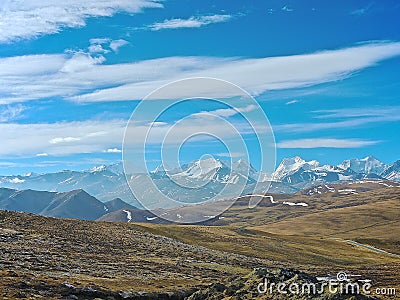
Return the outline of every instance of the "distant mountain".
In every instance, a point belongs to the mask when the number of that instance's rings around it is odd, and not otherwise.
[[[400,181],[400,160],[398,160],[392,165],[387,167],[380,175],[385,178],[389,180],[398,181]]]
[[[310,182],[317,182],[321,181],[332,182],[339,181],[345,178],[350,175],[350,172],[345,171],[340,168],[335,166],[325,165],[321,166],[321,165],[317,160],[307,161],[297,156],[293,158],[287,158],[283,160],[276,170],[272,175],[272,178],[277,181],[285,182],[289,184],[296,184]]]
[[[54,192],[27,190],[22,191],[4,188],[0,188],[0,209],[15,211],[28,212],[52,217],[63,218],[70,218],[86,220],[95,220],[111,211],[115,211],[121,207],[131,209],[135,208],[120,200],[114,199],[107,204],[103,203],[83,190],[80,189],[62,193]]]
[[[362,159],[351,159],[343,161],[338,167],[344,170],[351,170],[355,172],[356,173],[368,174],[373,173],[378,175],[382,173],[388,166],[374,157],[375,156],[369,156]]]
[[[193,161],[178,168],[166,171],[162,165],[158,167],[149,174],[142,173],[128,174],[127,179],[138,187],[135,191],[138,197],[154,201],[153,191],[146,182],[149,176],[159,189],[165,194],[184,203],[196,203],[205,201],[218,195],[225,186],[230,186],[231,190],[224,194],[225,199],[231,195],[268,192],[277,193],[295,193],[305,188],[325,183],[348,182],[367,179],[372,180],[389,180],[400,181],[400,165],[399,160],[392,165],[387,165],[372,156],[359,159],[349,159],[336,166],[332,165],[324,165],[315,160],[307,161],[297,156],[292,158],[285,158],[271,175],[259,172],[248,162],[244,160],[235,161],[231,164],[222,160],[211,158]],[[72,190],[83,189],[88,193],[103,202],[118,198],[134,207],[142,208],[142,206],[133,195],[127,183],[123,170],[122,162],[108,166],[100,166],[84,171],[72,171],[66,170],[54,173],[38,174],[29,173],[24,175],[0,177],[0,187],[22,190],[29,189],[56,192],[68,192]],[[41,207],[43,200],[33,197],[34,205]],[[125,208],[117,205],[116,201],[114,212]],[[239,188],[244,186],[243,191]]]
[[[243,159],[238,160],[232,163],[232,170],[240,174],[245,175],[248,173],[248,177],[254,181],[258,181],[261,176],[260,181],[262,181],[266,178],[266,174],[261,174],[247,161]]]
[[[283,181],[296,173],[306,171],[311,169],[316,168],[319,166],[319,162],[315,160],[310,161],[308,162],[304,160],[298,156],[297,156],[293,158],[287,158],[283,159],[283,160],[275,171],[272,175],[272,179],[278,181]]]
[[[131,205],[130,205],[119,198],[115,198],[115,199],[105,202],[104,201],[104,205],[108,208],[107,212],[109,213],[114,212],[119,210],[128,209],[135,209],[137,208]]]
[[[51,203],[54,198],[58,196],[58,193],[47,192],[45,191],[41,191],[25,190],[21,191],[10,189],[4,188],[0,188],[0,209],[15,211],[29,212],[39,214]]]
[[[51,202],[46,208],[42,210],[40,214],[42,215],[61,218],[72,218],[84,220],[94,220],[105,213],[107,211],[107,207],[101,202],[94,197],[82,190],[77,190],[66,193],[57,194]]]
[[[113,164],[107,166],[105,165],[94,167],[88,171],[92,173],[100,172],[104,172],[105,171],[114,174],[118,175],[122,175],[124,174],[124,170],[122,162],[117,163]]]
[[[272,179],[294,185],[302,183],[310,183],[317,184],[325,182],[328,183],[344,181],[351,181],[367,179],[378,179],[399,180],[395,178],[400,178],[399,172],[395,167],[391,168],[374,157],[373,156],[369,156],[362,159],[351,159],[343,161],[340,165],[336,166],[328,165],[322,165],[316,160],[306,161],[297,156],[296,157],[284,159],[272,175]],[[390,169],[391,171],[384,173],[384,171]],[[391,172],[390,178],[388,177]]]
[[[114,198],[120,198],[126,202],[128,202],[134,206],[140,207],[140,204],[132,195],[127,184],[121,163],[108,166],[101,166],[93,168],[89,170],[81,171],[75,171],[65,170],[53,173],[37,174],[30,174],[14,176],[6,176],[0,177],[0,187],[23,190],[28,189],[43,191],[66,192],[78,189],[83,189],[90,194],[102,201],[107,201]]]
[[[226,162],[224,162],[218,159],[208,158],[209,159],[197,160],[182,166],[182,172],[176,173],[171,176],[174,179],[184,182],[190,181],[207,182],[211,181],[226,184],[233,184],[237,183],[241,180],[249,181],[250,182],[255,180],[251,177],[257,172],[249,163],[242,160],[233,163],[231,168]],[[249,170],[248,174],[245,170]]]

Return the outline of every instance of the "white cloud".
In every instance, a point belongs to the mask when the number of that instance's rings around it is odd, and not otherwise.
[[[286,5],[282,7],[282,11],[291,12],[295,10],[291,8],[290,7]]]
[[[225,153],[220,153],[214,154],[219,157],[233,158],[246,157],[247,154],[246,153],[238,152],[234,152],[228,153],[229,152]]]
[[[225,22],[231,19],[233,17],[230,15],[219,15],[215,14],[217,15],[199,16],[197,17],[193,16],[187,19],[182,19],[180,18],[165,20],[162,22],[155,23],[147,27],[151,30],[156,31],[164,29],[192,28],[196,28],[215,23]]]
[[[56,137],[58,138],[53,138],[48,142],[51,144],[68,143],[74,142],[76,141],[80,141],[81,139],[82,138],[72,137]]]
[[[115,40],[111,41],[109,47],[115,52],[117,52],[119,48],[120,48],[128,44],[129,44],[129,42],[125,40],[121,39],[117,39],[119,40]]]
[[[117,148],[110,148],[104,151],[107,153],[122,153],[122,150],[121,150]]]
[[[0,106],[0,123],[4,123],[14,121],[19,119],[22,117],[22,113],[26,110],[26,107],[20,104],[18,104],[13,106],[11,105]]]
[[[111,149],[122,142],[126,122],[119,120],[112,120],[110,121],[95,121],[73,122],[48,123],[30,124],[18,124],[12,123],[4,124],[0,124],[0,139],[2,142],[2,147],[0,147],[0,155],[13,157],[24,156],[32,157],[36,156],[57,155],[65,155],[83,153],[101,153],[105,149]]]
[[[276,144],[278,148],[290,148],[288,149],[297,148],[302,148],[306,149],[313,148],[359,148],[372,145],[379,143],[379,141],[375,141],[355,139],[345,139],[323,138],[314,138],[309,139],[300,139],[283,141]]]
[[[45,153],[40,153],[36,154],[36,157],[45,157],[49,156],[49,154],[44,152]]]
[[[210,115],[214,115],[222,117],[231,117],[238,114],[248,112],[254,111],[257,107],[258,106],[252,104],[242,108],[229,108],[219,109],[211,111],[203,111],[199,113],[194,114],[191,116],[195,116]]]
[[[141,99],[154,90],[165,84],[175,80],[191,77],[214,77],[230,81],[242,87],[253,95],[257,95],[269,90],[275,90],[308,86],[343,79],[357,71],[372,66],[383,60],[400,55],[400,43],[386,43],[367,44],[355,47],[330,51],[326,51],[310,54],[279,57],[250,59],[238,58],[192,57],[169,57],[122,64],[102,64],[105,59],[102,55],[95,57],[82,52],[59,55],[36,55],[5,58],[0,58],[0,103],[4,104],[56,96],[83,102],[133,100]],[[167,96],[171,98],[191,97],[198,87],[194,86],[192,90],[186,91],[173,91]],[[209,96],[214,96],[213,91],[209,86]],[[216,95],[219,97],[227,95]]]
[[[360,16],[364,15],[370,12],[372,8],[373,4],[372,2],[370,3],[366,6],[362,8],[357,9],[350,12],[351,15]]]
[[[85,153],[120,153],[120,147],[115,147],[122,144],[127,121],[123,120],[112,120],[106,121],[61,122],[57,123],[22,124],[9,123],[0,125],[0,139],[2,143],[0,150],[0,156],[15,157],[29,157],[60,156]],[[206,127],[208,132],[214,134],[222,139],[239,136],[246,133],[246,128],[238,126],[239,134],[228,126],[221,126],[221,122],[215,119],[206,120],[194,117],[183,124],[160,122],[156,127],[151,124],[131,123],[132,128],[125,139],[125,147],[141,149],[149,128],[152,127],[147,138],[147,145],[159,145],[168,132],[168,139],[164,142],[168,145],[180,145],[182,141],[195,132],[204,132]],[[211,138],[203,135],[202,140]]]
[[[322,130],[337,129],[344,129],[370,125],[371,124],[387,122],[400,122],[400,106],[392,106],[386,107],[375,107],[353,108],[314,111],[314,113],[320,114],[314,117],[320,119],[330,119],[337,118],[341,120],[332,122],[297,123],[274,125],[273,128],[275,132],[310,132]]]
[[[93,38],[89,40],[90,44],[93,45],[97,45],[95,44],[100,45],[105,44],[110,42],[110,38]]]
[[[94,45],[90,45],[88,48],[89,53],[105,53],[103,54],[110,52],[109,50],[103,48],[101,44],[92,44]]]
[[[285,103],[287,105],[291,105],[299,102],[299,100],[292,100]]]
[[[15,0],[8,0],[0,2],[0,42],[8,42],[20,39],[33,38],[41,35],[57,33],[64,28],[68,28],[81,27],[86,25],[86,19],[93,17],[106,17],[111,16],[119,12],[136,13],[140,12],[146,8],[158,8],[162,7],[161,1],[153,0],[98,0],[94,1],[80,0],[65,0],[61,1],[45,0],[27,0],[23,1]]]
[[[102,56],[94,57],[86,53],[82,52],[75,52],[72,57],[65,62],[63,66],[60,70],[60,72],[69,73],[76,73],[91,69],[92,66],[103,63],[106,59]]]
[[[314,111],[314,113],[320,114],[315,118],[320,118],[324,119],[329,118],[356,118],[363,117],[382,118],[388,120],[400,120],[400,106],[375,106],[371,107],[348,108],[329,110],[324,110]]]
[[[115,52],[117,52],[119,48],[123,47],[125,45],[129,44],[129,42],[123,39],[113,40],[109,38],[93,38],[89,40],[90,44],[89,48],[88,49],[89,53],[93,54],[98,53],[105,53],[105,54],[110,52],[110,50],[104,48],[104,47],[108,47],[110,49]]]
[[[58,72],[66,60],[66,56],[62,54],[57,54],[53,55],[29,55],[10,57],[0,58],[0,74],[1,78],[15,77],[18,79],[22,79],[26,76],[31,76],[35,75],[38,76],[48,74],[52,74]]]
[[[242,87],[253,95],[258,95],[268,90],[274,90],[301,87],[339,80],[347,77],[356,71],[371,66],[384,59],[400,55],[400,43],[379,43],[338,50],[321,52],[312,54],[281,57],[251,59],[198,57],[175,57],[156,60],[143,61],[135,65],[120,66],[119,71],[121,75],[130,68],[132,72],[131,75],[132,81],[114,88],[100,89],[95,92],[81,95],[72,99],[79,101],[103,101],[140,99],[155,89],[171,81],[191,77],[213,77],[230,81]],[[176,98],[193,96],[193,94],[180,94]]]

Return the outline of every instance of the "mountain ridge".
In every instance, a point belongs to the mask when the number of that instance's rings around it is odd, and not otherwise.
[[[113,200],[104,203],[92,196],[82,189],[73,190],[69,192],[56,192],[25,190],[16,190],[5,188],[0,188],[0,209],[12,211],[16,211],[27,212],[50,217],[63,218],[68,218],[84,220],[95,220],[108,213],[114,211],[124,208],[131,209],[137,209],[121,200],[117,201]]]
[[[135,180],[140,183],[148,176],[155,182],[156,186],[166,194],[177,197],[187,203],[194,203],[208,199],[216,195],[226,185],[244,185],[243,194],[254,192],[260,193],[269,191],[275,193],[295,193],[305,188],[324,183],[346,182],[367,179],[400,181],[400,160],[389,166],[372,156],[359,159],[348,159],[337,165],[322,164],[315,160],[307,161],[296,155],[294,158],[284,158],[271,175],[256,170],[249,161],[241,160],[235,161],[231,164],[219,159],[197,160],[187,164],[178,169],[171,169],[157,168],[149,174],[138,173],[125,176],[121,162],[107,166],[103,165],[82,171],[73,171],[67,170],[51,173],[38,174],[28,173],[24,175],[8,176],[0,176],[0,187],[21,190],[32,190],[56,192],[68,192],[72,190],[83,189],[88,193],[104,203],[112,199],[119,198],[123,201],[137,208],[142,208],[141,204],[133,195],[128,185],[126,177],[130,181]],[[199,189],[194,193],[183,188],[178,184],[204,187],[203,191]],[[141,194],[145,196],[150,192],[144,184]]]

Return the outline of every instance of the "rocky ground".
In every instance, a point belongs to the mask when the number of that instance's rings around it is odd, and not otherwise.
[[[256,286],[266,278],[273,281],[291,281],[295,280],[314,282],[315,278],[306,274],[286,268],[281,264],[263,259],[209,249],[205,247],[186,244],[177,240],[143,231],[138,225],[130,224],[96,222],[49,218],[23,213],[0,211],[0,299],[7,299],[135,299],[252,299],[256,298],[275,299],[284,299],[281,294],[267,295],[259,295]],[[346,299],[351,296],[321,296],[320,299]]]

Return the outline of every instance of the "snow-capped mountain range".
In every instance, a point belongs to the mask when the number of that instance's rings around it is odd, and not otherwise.
[[[286,182],[290,184],[296,184],[304,182],[312,182],[317,181],[326,182],[349,181],[359,180],[364,178],[396,180],[396,175],[399,176],[399,169],[395,166],[399,164],[399,160],[392,165],[387,165],[372,156],[369,156],[362,159],[349,159],[336,166],[330,165],[321,165],[317,160],[306,161],[297,156],[293,158],[284,159],[272,175],[272,180]]]
[[[238,184],[245,185],[244,194],[249,192],[294,193],[304,188],[323,183],[329,183],[345,181],[353,181],[365,179],[385,179],[395,181],[400,181],[400,159],[391,165],[387,165],[372,156],[359,159],[349,159],[336,166],[332,165],[323,165],[315,160],[307,161],[297,156],[292,158],[285,158],[272,174],[261,173],[252,167],[250,163],[244,160],[233,162],[231,166],[226,162],[218,159],[210,158],[194,161],[179,168],[166,171],[162,165],[149,174],[138,173],[127,176],[128,180],[134,180],[140,182],[147,176],[151,177],[160,190],[172,197],[176,197],[185,202],[191,203],[203,201],[217,194],[227,184],[233,185]],[[72,171],[66,170],[54,173],[37,174],[29,173],[24,175],[0,177],[0,187],[22,190],[27,189],[60,192],[66,192],[78,189],[82,189],[104,202],[118,197],[137,207],[141,206],[133,196],[128,186],[123,170],[122,162],[108,166],[100,166],[84,171]],[[194,183],[201,183],[202,189],[195,192],[184,188],[176,183]],[[142,196],[152,192],[143,184]],[[253,191],[256,185],[258,190]]]

